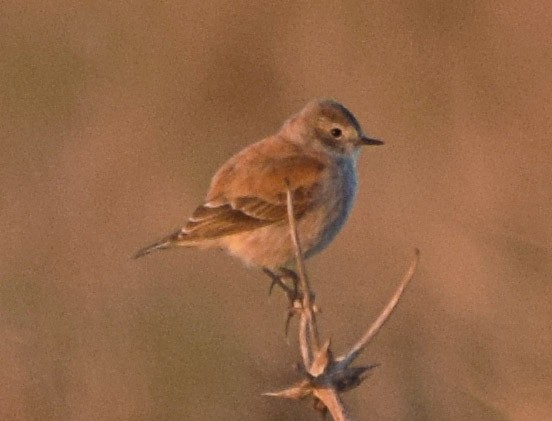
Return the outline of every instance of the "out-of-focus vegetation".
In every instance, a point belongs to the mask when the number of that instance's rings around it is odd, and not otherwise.
[[[365,326],[349,332],[342,329],[352,317],[371,321],[388,298],[416,246],[422,250],[421,268],[395,314],[363,358],[382,365],[363,386],[345,397],[357,419],[499,419],[540,420],[552,414],[551,244],[552,232],[552,15],[547,2],[501,2],[320,3],[178,2],[3,2],[0,15],[0,313],[0,419],[189,419],[296,420],[317,418],[307,405],[271,400],[259,395],[286,385],[297,378],[290,365],[299,357],[283,338],[284,298],[265,299],[269,279],[220,253],[178,249],[135,261],[128,258],[136,249],[179,226],[202,199],[215,168],[243,146],[277,130],[282,121],[314,97],[336,97],[355,112],[368,134],[386,139],[386,147],[366,150],[359,161],[360,197],[346,228],[327,250],[307,263],[321,308],[322,331],[331,335],[336,351],[354,341]]]

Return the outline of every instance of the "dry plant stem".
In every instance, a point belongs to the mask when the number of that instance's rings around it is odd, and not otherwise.
[[[313,391],[314,396],[320,400],[325,405],[332,417],[334,421],[352,421],[352,419],[345,407],[340,397],[336,390],[332,389],[322,388],[318,388]]]
[[[380,330],[391,314],[398,303],[400,298],[406,287],[413,277],[418,265],[420,253],[418,249],[415,249],[415,256],[409,268],[403,277],[395,293],[378,317],[367,330],[361,338],[356,342],[346,355],[337,358],[338,366],[345,367],[349,366],[364,349],[367,345]]]
[[[308,326],[308,317],[305,316],[303,310],[300,314],[299,327],[298,331],[299,339],[299,344],[301,355],[305,370],[309,371],[310,366],[311,366],[314,359],[313,351],[309,345],[309,334],[310,330]]]
[[[313,309],[312,295],[305,268],[301,245],[299,241],[297,230],[297,226],[294,213],[291,190],[288,187],[287,194],[287,210],[290,227],[291,238],[294,246],[295,256],[301,291],[303,295],[302,299],[301,326],[304,326],[306,330],[304,339],[308,339],[308,343],[301,341],[301,350],[305,364],[305,367],[308,371],[315,355],[319,349],[319,337],[315,313]],[[300,338],[301,332],[304,329],[300,329]]]
[[[300,285],[303,296],[302,308],[300,314],[300,318],[299,337],[301,352],[305,368],[310,374],[315,358],[320,356],[320,342],[315,313],[313,308],[312,297],[309,283],[307,278],[302,250],[298,237],[297,226],[294,213],[291,190],[288,185],[287,196],[287,209],[291,236],[295,252],[295,256]],[[334,421],[352,421],[347,412],[340,398],[338,393],[333,387],[328,388],[316,388],[311,392],[326,406]],[[329,347],[329,341],[326,346]]]
[[[398,288],[393,296],[376,320],[346,354],[338,358],[334,358],[330,348],[330,343],[328,339],[321,347],[314,308],[313,297],[306,274],[303,255],[298,237],[297,226],[293,207],[291,190],[288,182],[287,199],[287,210],[290,228],[290,233],[294,248],[299,282],[301,302],[297,311],[300,315],[299,332],[299,342],[301,354],[306,373],[304,379],[283,391],[264,394],[270,396],[293,399],[302,399],[312,395],[318,402],[317,409],[323,412],[327,410],[335,421],[352,421],[340,397],[340,393],[350,390],[360,385],[374,365],[353,367],[351,366],[356,358],[379,331],[394,309],[406,287],[413,277],[419,261],[419,252],[416,248],[416,254],[409,268],[403,277]]]

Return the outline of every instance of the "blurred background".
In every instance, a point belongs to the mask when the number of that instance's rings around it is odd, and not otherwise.
[[[366,149],[359,160],[360,188],[357,202],[347,226],[327,250],[307,262],[322,313],[320,320],[323,336],[332,338],[335,352],[343,352],[373,320],[389,298],[418,246],[423,254],[420,268],[398,309],[358,362],[382,364],[362,386],[343,397],[357,419],[406,420],[544,420],[552,415],[552,260],[551,249],[552,223],[552,9],[547,1],[527,1],[301,2],[186,1],[76,2],[51,0],[43,3],[3,1],[0,14],[0,387],[0,418],[23,420],[298,420],[318,420],[308,403],[268,399],[260,393],[281,389],[299,378],[292,365],[299,360],[295,335],[287,343],[283,333],[286,303],[281,293],[267,298],[268,278],[221,253],[180,249],[133,260],[129,257],[139,248],[179,227],[203,198],[215,169],[239,149],[277,130],[283,121],[314,97],[333,97],[352,109],[368,134],[386,140],[386,147]]]

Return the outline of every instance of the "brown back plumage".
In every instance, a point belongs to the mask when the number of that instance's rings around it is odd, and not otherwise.
[[[291,189],[296,218],[300,218],[314,204],[320,184],[324,178],[322,174],[329,166],[321,154],[305,155],[304,150],[278,136],[274,136],[251,145],[225,163],[214,176],[205,203],[196,208],[184,227],[158,242],[139,251],[134,257],[140,257],[155,251],[178,245],[192,244],[204,240],[212,240],[225,236],[255,229],[271,224],[287,222],[287,188]],[[275,149],[280,153],[274,154]]]

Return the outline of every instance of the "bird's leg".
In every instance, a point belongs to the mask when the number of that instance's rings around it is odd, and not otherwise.
[[[286,268],[279,268],[280,273],[276,273],[266,268],[263,268],[263,272],[269,276],[272,280],[269,291],[269,295],[277,284],[282,289],[288,299],[288,308],[285,326],[285,331],[286,337],[289,328],[289,324],[292,318],[299,310],[302,306],[302,292],[298,289],[299,278],[295,272]],[[289,279],[293,285],[291,288],[284,280]]]
[[[291,279],[293,286],[293,301],[298,301],[299,307],[302,307],[303,303],[304,292],[299,287],[300,283],[299,282],[299,278],[296,272],[292,270],[283,267],[279,269],[283,275],[283,277]],[[310,299],[314,309],[316,311],[318,310],[315,304],[314,306],[315,296],[311,291]]]
[[[295,293],[295,290],[290,288],[283,280],[284,276],[276,273],[267,268],[262,268],[263,272],[271,278],[271,283],[269,289],[269,294],[270,296],[275,286],[279,286],[284,292],[288,298]]]
[[[302,291],[299,291],[298,285],[299,283],[299,278],[296,272],[292,270],[282,267],[279,269],[281,273],[281,277],[285,279],[290,279],[293,285],[292,294],[293,301],[302,299]]]
[[[281,267],[279,270],[280,273],[276,273],[267,268],[263,268],[263,272],[269,276],[272,280],[271,284],[269,288],[269,296],[272,292],[274,286],[279,286],[284,292],[288,298],[291,304],[292,303],[297,300],[301,301],[302,297],[302,292],[298,289],[299,280],[298,275],[293,271],[289,269]],[[285,282],[286,278],[290,280],[293,286],[292,288]]]

